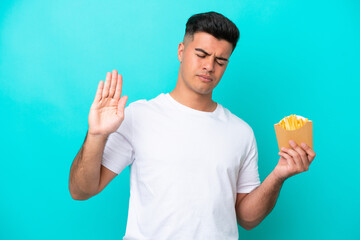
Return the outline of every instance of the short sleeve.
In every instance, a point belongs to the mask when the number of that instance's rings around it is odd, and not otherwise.
[[[130,103],[129,106],[125,108],[124,113],[124,119],[120,126],[116,131],[109,135],[108,139],[105,145],[102,160],[102,165],[109,169],[115,173],[119,174],[129,165],[134,161],[134,149],[132,143],[132,131],[133,133],[132,124],[132,107]]]
[[[242,162],[241,165],[239,172],[237,183],[237,192],[240,193],[249,193],[259,186],[260,185],[260,181],[258,169],[258,153],[256,140],[253,131],[252,133],[251,139],[250,149],[248,153]]]

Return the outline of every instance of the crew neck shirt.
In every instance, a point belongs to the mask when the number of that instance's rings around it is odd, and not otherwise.
[[[117,130],[109,136],[103,154],[102,165],[119,175],[128,165],[130,169],[130,193],[128,217],[124,240],[154,239],[159,240],[192,240],[233,240],[238,239],[238,228],[235,207],[237,193],[249,193],[260,185],[258,169],[258,155],[256,141],[252,128],[244,121],[217,102],[216,110],[210,112],[200,111],[184,105],[178,102],[168,93],[161,93],[155,98],[148,100],[143,99],[130,103],[125,109],[125,114],[123,122]]]

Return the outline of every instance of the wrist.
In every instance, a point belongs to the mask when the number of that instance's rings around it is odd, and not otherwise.
[[[286,177],[279,176],[275,171],[275,170],[271,172],[269,176],[273,179],[273,181],[277,183],[278,184],[282,185],[286,179]]]
[[[89,140],[98,141],[106,141],[109,136],[109,134],[94,134],[89,131],[87,133],[87,138],[89,138]]]

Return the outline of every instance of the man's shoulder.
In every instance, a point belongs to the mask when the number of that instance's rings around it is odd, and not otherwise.
[[[129,106],[134,107],[138,107],[147,106],[151,105],[156,104],[162,101],[164,96],[164,93],[161,93],[156,96],[152,98],[148,99],[139,99],[134,101],[130,103],[129,102]]]
[[[131,111],[131,112],[135,112],[142,113],[146,114],[148,111],[146,110],[149,110],[162,109],[165,102],[164,99],[164,93],[161,93],[156,96],[152,98],[148,99],[139,99],[132,102],[128,104],[127,108],[132,110]]]
[[[231,124],[233,128],[241,130],[243,133],[244,131],[249,134],[253,134],[253,130],[249,123],[248,123],[244,120],[235,114],[233,113],[228,109],[224,107],[223,106],[224,111],[227,116],[227,117],[229,120],[229,124]]]

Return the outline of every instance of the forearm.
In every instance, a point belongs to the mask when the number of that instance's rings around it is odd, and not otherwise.
[[[75,158],[72,164],[70,172],[69,187],[70,193],[74,199],[84,200],[89,198],[95,194],[98,188],[100,179],[101,163],[103,153],[107,137],[103,136],[97,136],[91,135],[87,133],[86,138],[82,147]]]
[[[259,187],[247,195],[239,204],[240,205],[236,207],[237,211],[237,215],[239,224],[247,229],[251,229],[255,227],[271,212],[275,205],[281,188],[283,184],[283,180],[279,180],[272,172],[262,183]]]

